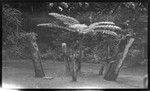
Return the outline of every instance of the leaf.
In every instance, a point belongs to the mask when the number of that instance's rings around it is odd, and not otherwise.
[[[121,30],[121,28],[117,26],[112,22],[97,22],[90,24],[89,27],[83,30],[84,32],[85,33],[92,32],[96,30],[103,30],[101,31],[106,30],[110,30],[108,31],[113,30]],[[116,33],[112,31],[110,34],[115,35],[116,35]]]
[[[63,24],[66,24],[70,26],[70,25],[79,24],[79,21],[72,17],[66,16],[61,14],[55,13],[50,13],[48,14],[56,18],[57,19],[61,20],[61,21],[65,23]]]
[[[123,30],[119,27],[114,25],[98,25],[100,26],[96,26],[91,29],[94,29],[98,28],[107,29],[114,30],[118,30],[122,31]]]
[[[94,29],[101,25],[101,26],[104,25],[107,27],[106,25],[115,25],[115,23],[111,22],[97,22],[90,24],[88,28],[87,27],[87,31],[92,30],[90,29]]]
[[[111,22],[96,22],[91,24],[90,23],[89,27],[98,26],[96,25],[102,24],[115,25],[115,23]]]
[[[54,27],[57,28],[61,28],[69,31],[76,32],[76,30],[71,28],[66,27],[55,24],[51,23],[42,23],[44,24],[39,24],[36,26],[41,26],[52,27],[50,28]]]
[[[116,33],[116,32],[108,30],[94,30],[94,32],[99,32],[110,35],[117,36],[119,35]]]

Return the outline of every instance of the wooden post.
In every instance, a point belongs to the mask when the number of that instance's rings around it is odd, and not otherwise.
[[[45,77],[45,73],[44,73],[42,65],[40,56],[39,55],[39,51],[38,46],[36,42],[36,35],[33,33],[29,35],[29,40],[31,44],[30,49],[32,50],[30,50],[33,57],[32,56],[32,60],[35,72],[35,77],[41,77],[39,78]]]
[[[70,64],[71,59],[70,58],[68,54],[67,56],[67,47],[66,43],[62,43],[62,48],[63,54],[63,58],[65,62],[65,67],[66,75],[71,75],[71,71]]]
[[[144,88],[148,88],[148,75],[145,75],[143,79],[143,84]]]

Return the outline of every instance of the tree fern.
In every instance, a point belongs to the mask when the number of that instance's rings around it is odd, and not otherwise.
[[[111,30],[120,30],[121,32],[121,28],[117,26],[112,22],[107,21],[101,22],[97,22],[93,23],[88,26],[84,24],[80,24],[79,21],[72,17],[66,16],[61,14],[55,13],[49,13],[49,15],[53,16],[57,19],[61,20],[64,24],[68,25],[68,27],[60,26],[55,24],[49,23],[42,24],[38,24],[38,26],[43,26],[54,27],[66,29],[66,30],[75,32],[76,31],[80,33],[87,34],[85,33],[94,32],[100,32],[105,34],[114,35],[112,36],[117,36],[117,33]]]

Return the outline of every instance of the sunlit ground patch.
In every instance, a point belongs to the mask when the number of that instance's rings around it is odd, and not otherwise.
[[[0,88],[0,91],[21,91],[19,90],[12,89],[4,88]]]
[[[22,87],[16,84],[3,83],[2,84],[2,89],[14,89],[22,88]],[[15,90],[13,91],[17,91],[19,90]],[[0,91],[1,91],[1,90],[0,89]],[[8,90],[6,90],[6,91],[7,91]]]

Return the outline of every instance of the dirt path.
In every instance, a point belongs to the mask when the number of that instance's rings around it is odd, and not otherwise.
[[[143,88],[143,77],[146,73],[147,71],[146,67],[139,67],[124,69],[122,69],[116,82],[107,81],[103,79],[103,77],[98,75],[98,70],[99,66],[98,64],[82,63],[82,66],[81,73],[78,78],[78,82],[71,82],[71,77],[66,77],[65,72],[65,70],[64,63],[59,62],[55,62],[45,61],[43,63],[44,69],[46,76],[51,77],[53,77],[54,78],[50,80],[42,78],[34,78],[34,73],[32,63],[30,60],[24,60],[20,61],[5,63],[5,66],[3,66],[2,73],[2,84],[4,87],[21,88],[96,88],[94,89],[99,88],[97,89],[103,88],[101,89],[110,88]]]

